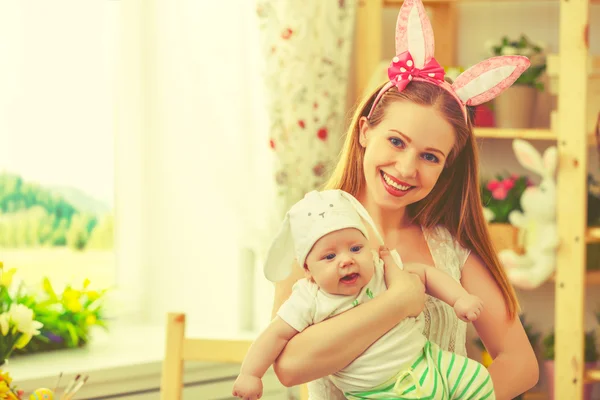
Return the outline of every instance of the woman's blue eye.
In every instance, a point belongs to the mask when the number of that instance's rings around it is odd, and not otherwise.
[[[351,247],[351,251],[354,252],[359,252],[362,248],[362,246],[358,245]]]
[[[399,147],[404,145],[404,142],[400,139],[396,137],[391,137],[388,139],[391,144],[396,147]]]
[[[334,258],[335,256],[336,255],[332,253],[327,255],[323,258],[330,260]]]
[[[435,163],[439,162],[439,158],[436,156],[430,153],[427,153],[423,155],[423,158],[427,161],[431,162],[435,162]]]

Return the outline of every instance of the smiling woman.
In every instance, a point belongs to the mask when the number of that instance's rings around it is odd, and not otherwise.
[[[382,204],[391,202],[399,207],[414,203],[422,199],[432,190],[444,168],[448,157],[455,144],[453,128],[440,112],[430,113],[430,106],[404,101],[390,103],[387,113],[389,117],[378,121],[379,114],[372,115],[372,123],[365,118],[360,120],[360,144],[368,149],[364,156],[366,186],[384,188],[386,192],[377,191],[373,194]],[[407,202],[398,203],[395,197],[403,197]],[[383,185],[374,185],[375,180],[383,180]],[[385,192],[393,197],[385,201]],[[431,144],[435,144],[439,149],[431,148]]]

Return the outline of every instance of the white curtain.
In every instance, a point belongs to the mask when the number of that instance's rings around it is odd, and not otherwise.
[[[260,76],[261,58],[254,4],[246,0],[210,1],[186,0],[129,0],[122,2],[121,56],[119,82],[118,167],[117,207],[126,222],[118,228],[120,260],[128,260],[127,265],[120,265],[120,283],[124,292],[143,286],[134,297],[142,299],[139,305],[144,320],[162,324],[166,311],[177,310],[187,312],[191,321],[199,322],[218,330],[239,328],[240,317],[249,310],[240,310],[239,303],[249,304],[255,297],[248,289],[254,287],[253,259],[244,250],[263,246],[269,235],[269,209],[274,196],[265,110]],[[257,279],[265,304],[272,301],[271,286]],[[240,267],[244,257],[248,266]]]
[[[331,0],[308,0],[301,2],[273,0],[257,0],[257,12],[259,16],[263,49],[265,55],[270,128],[270,145],[277,158],[275,175],[280,211],[281,216],[308,191],[319,189],[329,176],[340,149],[340,136],[345,126],[347,109],[346,102],[356,7],[357,1]]]

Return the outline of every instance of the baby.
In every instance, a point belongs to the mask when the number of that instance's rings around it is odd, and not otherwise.
[[[242,365],[240,374],[234,384],[232,395],[245,399],[259,399],[262,395],[262,377],[292,337],[310,326],[368,301],[386,290],[384,275],[384,264],[402,266],[399,255],[382,248],[381,255],[369,249],[368,234],[362,219],[369,223],[382,246],[381,237],[366,210],[353,196],[340,190],[311,191],[287,213],[282,227],[268,253],[265,271],[268,280],[277,281],[286,278],[294,258],[304,267],[306,278],[295,283],[291,296],[279,309],[276,317],[252,345]],[[480,364],[467,358],[442,350],[423,335],[423,322],[421,318],[406,318],[371,346],[350,364],[330,377],[333,383],[350,399],[398,398],[403,399],[495,399],[492,382],[486,369]],[[450,276],[434,267],[418,264],[407,264],[404,269],[421,277],[428,294],[434,295],[453,307],[458,317],[465,321],[475,321],[481,313],[482,301],[468,292]]]

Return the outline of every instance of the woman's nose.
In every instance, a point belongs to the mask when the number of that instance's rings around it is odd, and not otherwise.
[[[417,162],[415,154],[411,151],[408,150],[403,152],[398,158],[396,162],[395,168],[399,173],[402,178],[415,178],[417,171]]]

